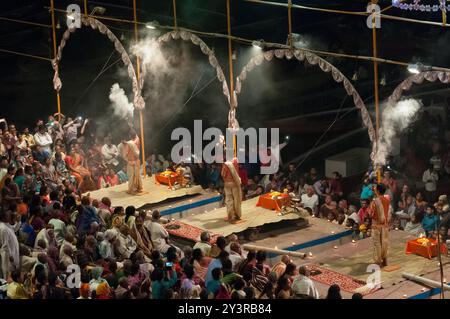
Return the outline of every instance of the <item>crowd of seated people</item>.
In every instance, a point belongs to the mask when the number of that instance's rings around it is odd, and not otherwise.
[[[208,233],[202,234],[200,241],[193,246],[179,247],[173,242],[164,226],[166,220],[157,212],[137,211],[134,206],[116,207],[109,198],[95,199],[83,194],[99,188],[113,187],[127,180],[119,145],[114,144],[110,135],[101,140],[88,130],[89,120],[65,118],[58,114],[48,118],[47,122],[39,120],[33,130],[26,128],[19,133],[14,124],[4,125],[1,133],[0,154],[0,298],[23,299],[79,299],[214,298],[219,299],[288,298],[340,298],[339,286],[331,286],[328,295],[320,296],[310,276],[309,268],[296,266],[286,255],[271,268],[264,251],[244,252],[235,236],[228,238],[219,237],[213,245]],[[375,174],[366,174],[354,197],[344,187],[343,178],[339,172],[334,172],[328,177],[321,176],[315,168],[306,169],[291,163],[273,175],[255,174],[242,162],[239,171],[245,199],[250,199],[272,191],[286,192],[300,199],[299,206],[313,216],[354,229],[354,239],[370,237],[372,189],[377,182]],[[385,170],[381,181],[386,187],[386,194],[391,200],[391,229],[403,229],[417,236],[422,235],[446,239],[450,225],[450,208],[447,195],[437,193],[439,183],[448,178],[445,163],[433,157],[429,167],[419,178],[419,183],[400,182],[393,171]],[[222,192],[221,164],[197,164],[181,164],[193,181],[207,189]],[[147,160],[149,171],[154,174],[172,168],[174,164],[155,151]],[[79,278],[79,286],[71,284],[69,273],[74,269]]]

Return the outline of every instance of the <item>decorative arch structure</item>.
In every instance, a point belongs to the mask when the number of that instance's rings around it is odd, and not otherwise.
[[[142,76],[139,84],[134,67],[128,54],[119,40],[106,26],[95,18],[82,16],[82,26],[90,26],[93,30],[97,30],[101,33],[106,35],[111,42],[113,42],[115,48],[120,55],[123,62],[127,68],[127,72],[132,81],[132,88],[134,96],[133,102],[135,108],[141,110],[145,108],[145,102],[141,95],[141,91],[143,84],[143,78]],[[57,55],[52,62],[52,66],[54,70],[53,84],[56,91],[60,91],[62,84],[59,74],[59,64],[62,58],[62,53],[65,46],[70,37],[78,28],[69,28],[64,33],[61,41],[58,47]]]
[[[450,83],[450,72],[440,71],[428,71],[415,74],[410,76],[398,85],[391,95],[388,100],[389,103],[393,103],[394,105],[400,100],[402,96],[404,91],[409,91],[413,84],[421,84],[425,81],[431,82],[435,82],[438,80],[442,83]]]
[[[287,58],[287,60],[296,59],[312,65],[318,65],[323,72],[330,73],[335,81],[342,84],[348,95],[352,96],[355,106],[360,110],[363,122],[368,131],[369,137],[373,145],[373,150],[376,142],[375,131],[370,115],[362,99],[359,94],[350,82],[341,71],[322,58],[311,52],[299,49],[277,49],[260,53],[251,59],[246,66],[244,66],[236,81],[236,95],[240,94],[242,89],[242,84],[246,79],[248,73],[252,71],[255,67],[260,65],[265,61],[270,61],[275,57],[279,59]],[[236,113],[237,102],[229,112],[235,115]]]

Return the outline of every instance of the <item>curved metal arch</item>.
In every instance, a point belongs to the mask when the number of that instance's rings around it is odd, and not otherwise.
[[[354,87],[341,71],[322,58],[311,52],[299,49],[276,49],[260,53],[253,57],[242,70],[236,80],[236,95],[241,93],[242,87],[242,83],[247,79],[247,73],[251,72],[255,67],[260,65],[265,61],[271,61],[275,57],[279,59],[285,58],[289,60],[293,58],[297,59],[299,61],[303,61],[312,65],[318,65],[322,71],[327,73],[331,72],[332,78],[338,83],[342,83],[348,95],[352,95],[355,106],[360,110],[363,122],[368,131],[369,137],[373,145],[372,150],[372,156],[374,155],[375,143],[376,145],[375,130],[370,115],[366,107],[364,102]],[[233,111],[235,117],[237,104],[236,104]]]
[[[388,99],[388,102],[394,104],[398,102],[402,96],[404,91],[409,91],[413,84],[422,84],[425,80],[429,82],[434,82],[438,80],[442,83],[450,83],[450,72],[440,71],[427,71],[416,74],[410,76],[398,85],[391,95]]]
[[[115,48],[120,55],[123,62],[127,68],[128,74],[132,81],[132,88],[134,96],[134,107],[141,110],[145,108],[145,102],[141,95],[141,91],[143,83],[143,77],[141,77],[139,84],[138,82],[135,70],[130,58],[120,41],[111,30],[106,27],[103,23],[94,18],[81,16],[82,25],[91,27],[92,29],[97,30],[101,33],[106,35],[113,44]],[[59,64],[62,58],[62,53],[65,46],[72,33],[74,33],[78,28],[69,28],[64,33],[61,41],[58,47],[57,55],[52,61],[52,66],[54,70],[53,84],[56,91],[60,90],[63,85],[59,76]]]

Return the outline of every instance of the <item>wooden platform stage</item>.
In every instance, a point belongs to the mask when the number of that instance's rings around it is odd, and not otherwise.
[[[143,178],[143,187],[146,194],[142,195],[131,195],[126,192],[127,190],[128,184],[126,183],[109,188],[105,188],[91,192],[90,193],[91,198],[100,200],[104,197],[110,197],[113,206],[135,206],[136,208],[140,208],[146,205],[151,204],[160,203],[166,200],[180,198],[184,196],[200,194],[204,194],[206,192],[200,186],[196,185],[189,188],[183,188],[175,190],[169,189],[167,185],[155,184],[155,176]]]
[[[184,223],[207,230],[213,233],[219,234],[226,236],[240,233],[248,229],[256,228],[267,224],[278,223],[287,220],[295,220],[307,217],[303,215],[295,213],[290,213],[283,215],[276,211],[269,210],[261,207],[257,207],[256,204],[259,198],[254,198],[242,202],[242,222],[235,224],[228,223],[223,219],[227,217],[226,207],[216,209],[206,212],[180,219],[179,220]]]
[[[382,289],[378,290],[367,295],[365,298],[408,298],[423,292],[423,287],[418,284],[408,281],[401,276],[405,272],[434,279],[438,278],[438,263],[437,258],[429,259],[412,254],[406,254],[405,251],[407,241],[415,238],[404,231],[396,231],[394,230],[389,233],[389,241],[388,264],[398,266],[398,269],[391,271],[381,271],[381,283]],[[367,268],[373,261],[373,252],[372,239],[368,238],[354,243],[350,242],[324,251],[304,260],[299,259],[294,261],[298,264],[317,265],[359,280],[366,281],[371,272],[367,272]],[[447,256],[443,256],[443,263],[446,267],[445,276],[450,279],[450,258]],[[329,286],[320,283],[316,283],[321,294],[325,294]],[[352,294],[343,293],[344,297],[350,297]]]

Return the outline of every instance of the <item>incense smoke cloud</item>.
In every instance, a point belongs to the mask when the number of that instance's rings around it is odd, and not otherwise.
[[[198,47],[187,41],[177,40],[160,43],[150,36],[144,37],[139,43],[131,47],[130,52],[140,57],[144,80],[144,86],[142,92],[146,105],[145,114],[145,134],[151,136],[147,142],[153,144],[151,147],[157,147],[159,143],[161,148],[169,146],[166,140],[170,139],[170,131],[176,127],[193,125],[193,119],[204,116],[205,109],[204,104],[208,105],[207,112],[220,114],[226,123],[227,115],[226,99],[222,94],[220,82],[216,78],[215,70],[209,65],[207,56],[202,54]],[[209,125],[213,125],[216,115],[208,117]]]
[[[376,152],[374,161],[375,165],[386,165],[386,161],[393,149],[393,139],[398,136],[414,122],[417,118],[417,114],[422,106],[421,102],[414,99],[406,99],[393,104],[388,102],[382,114],[382,121],[380,130],[380,134],[377,153]]]
[[[110,90],[109,99],[111,102],[111,107],[113,110],[113,114],[123,119],[128,119],[132,117],[133,111],[133,104],[129,102],[128,98],[126,95],[124,90],[120,87],[118,83],[114,83]]]

